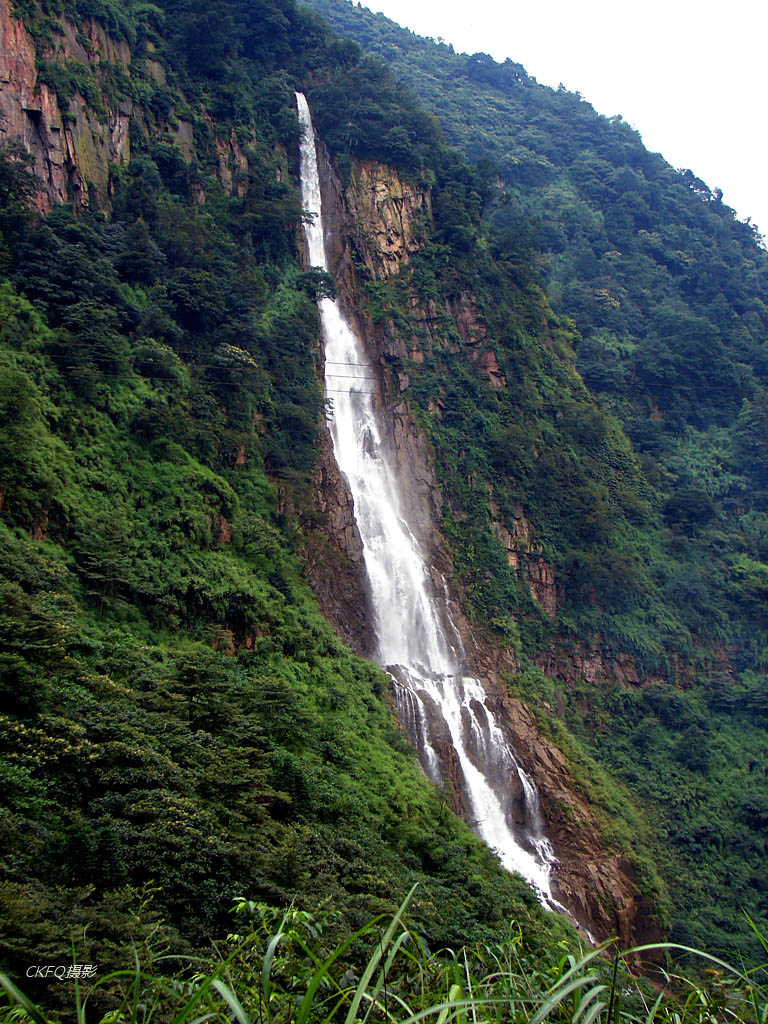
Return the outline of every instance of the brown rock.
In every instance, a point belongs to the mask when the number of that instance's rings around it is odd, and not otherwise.
[[[492,522],[493,533],[504,549],[508,563],[516,572],[524,571],[533,599],[549,617],[554,618],[557,612],[557,591],[554,571],[541,554],[541,546],[535,541],[531,525],[520,508],[512,522],[512,531],[497,521]],[[495,507],[491,497],[492,512]]]
[[[365,245],[368,264],[374,277],[385,278],[399,272],[409,261],[417,246],[414,236],[414,219],[422,210],[431,213],[431,201],[429,193],[404,182],[392,169],[373,161],[358,161],[354,165],[349,185],[344,194],[349,215]]]
[[[626,856],[607,846],[599,822],[583,798],[577,795],[563,753],[540,733],[530,712],[522,702],[507,695],[498,695],[493,701],[494,709],[505,724],[515,749],[538,788],[548,831],[557,859],[554,877],[554,894],[597,939],[618,937],[623,947],[637,943],[657,941],[660,937],[660,926],[647,899],[640,890],[634,868]]]
[[[495,353],[492,351],[488,351],[480,356],[478,362],[481,368],[485,370],[493,386],[497,388],[505,388],[507,384],[506,378],[499,366]]]
[[[482,320],[482,316],[472,296],[466,292],[462,292],[457,301],[449,302],[448,308],[455,320],[458,332],[465,345],[473,346],[487,337],[487,329]]]
[[[309,580],[318,597],[323,612],[339,634],[358,654],[371,655],[374,648],[373,617],[364,562],[362,541],[355,521],[353,500],[347,484],[334,459],[330,434],[325,428],[322,449],[313,487],[315,511],[313,519],[303,524],[305,537],[304,560]]]
[[[221,545],[230,543],[232,539],[232,530],[231,525],[227,519],[222,514],[217,514],[214,518],[214,526],[218,533],[217,543]]]
[[[540,734],[527,707],[506,695],[500,683],[501,673],[515,668],[514,653],[478,643],[461,610],[461,595],[445,545],[435,524],[440,521],[441,494],[435,475],[432,454],[401,392],[408,375],[397,371],[393,389],[383,373],[379,401],[388,449],[404,485],[405,513],[431,564],[436,588],[452,582],[451,613],[467,653],[468,670],[485,681],[491,705],[520,761],[539,789],[544,816],[557,856],[556,887],[559,899],[597,938],[617,934],[624,943],[656,937],[659,932],[627,858],[608,847],[596,817],[576,790],[563,753]],[[372,163],[354,165],[348,188],[343,188],[321,149],[320,167],[325,226],[329,243],[329,263],[343,308],[359,332],[375,365],[385,366],[421,353],[424,343],[401,337],[391,324],[373,324],[360,297],[364,279],[389,277],[408,264],[416,246],[413,218],[430,213],[429,197],[399,182],[395,173]],[[324,608],[343,636],[360,636],[356,617],[367,592],[350,502],[327,441],[317,485],[318,505],[327,519],[323,535],[328,547],[310,552],[310,576]],[[525,572],[533,597],[551,617],[556,614],[556,580],[521,508],[508,525],[497,523],[495,530],[513,568]],[[487,332],[468,294],[447,309],[430,300],[425,309],[414,294],[409,305],[428,344],[443,345],[452,319],[455,337],[472,349],[483,342]],[[470,818],[466,789],[456,753],[441,730],[440,717],[426,702],[426,720],[453,808]],[[513,821],[523,813],[523,800],[514,779],[500,780],[504,805]],[[478,350],[477,360],[497,387],[505,384],[495,354]],[[361,572],[337,572],[333,549],[342,550],[349,566],[359,565]],[[441,401],[433,398],[429,411],[440,416]],[[418,742],[416,720],[404,724]],[[372,619],[369,611],[365,621],[369,639]]]
[[[89,108],[82,95],[74,93],[65,117],[54,92],[37,80],[35,45],[21,21],[13,17],[7,0],[0,2],[0,141],[20,143],[32,157],[34,172],[43,186],[37,203],[45,211],[55,203],[66,201],[71,188],[77,205],[108,205],[110,191],[109,170],[110,163],[123,163],[130,160],[129,128],[132,109],[130,98],[124,96],[116,109],[100,114]],[[122,65],[126,70],[130,63],[130,49],[125,41],[112,39],[102,25],[87,18],[82,25],[82,35],[70,22],[60,21],[61,36],[54,53],[46,54],[47,58],[63,62],[74,59],[89,65],[97,75],[101,61]]]

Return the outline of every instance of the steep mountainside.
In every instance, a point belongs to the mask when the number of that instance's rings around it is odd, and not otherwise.
[[[438,591],[449,581],[454,625],[461,634],[468,668],[483,680],[502,728],[540,792],[556,856],[555,891],[578,920],[597,936],[616,932],[623,937],[656,935],[663,899],[658,878],[642,853],[645,836],[637,834],[637,843],[605,850],[601,826],[559,748],[539,730],[523,703],[508,697],[507,683],[519,666],[519,645],[487,634],[480,643],[462,611],[467,602],[458,582],[450,545],[437,525],[446,522],[443,492],[435,473],[433,454],[410,401],[411,376],[400,371],[409,346],[419,345],[414,330],[423,338],[416,356],[419,378],[427,369],[426,350],[434,357],[460,337],[465,313],[463,306],[447,310],[437,328],[414,280],[414,269],[429,265],[422,260],[426,232],[434,232],[430,192],[404,182],[392,169],[371,160],[353,164],[346,185],[326,163],[324,188],[331,270],[342,306],[353,321],[373,363],[377,389],[381,395],[380,423],[403,485],[404,515],[422,544]],[[397,325],[377,313],[369,296],[383,285],[394,290],[399,315]],[[449,772],[454,809],[470,821],[473,816],[455,763]],[[332,391],[343,387],[347,369],[325,367]],[[511,773],[506,780],[507,799],[512,802],[519,783]],[[451,292],[453,282],[434,278],[434,293]],[[478,362],[479,353],[470,349],[462,354],[472,363]],[[603,797],[593,785],[589,794],[597,804]],[[490,390],[495,386],[482,375],[481,388]],[[643,895],[637,893],[638,873],[642,876]],[[346,530],[342,538],[343,550],[348,551]],[[408,310],[415,320],[408,328]]]
[[[175,950],[197,950],[226,930],[234,897],[319,908],[339,935],[396,904],[417,879],[414,919],[432,945],[479,939],[519,922],[534,950],[568,933],[451,813],[452,792],[427,783],[393,714],[386,676],[370,662],[372,627],[349,493],[332,459],[325,422],[316,298],[336,289],[366,338],[414,507],[428,509],[431,553],[461,606],[457,615],[527,767],[536,778],[561,865],[561,892],[582,923],[627,941],[655,935],[661,924],[724,947],[748,948],[737,904],[766,915],[763,631],[765,626],[764,480],[747,455],[762,443],[759,279],[765,264],[747,229],[675,180],[705,221],[713,215],[754,266],[754,289],[744,262],[735,271],[755,305],[695,363],[685,341],[711,335],[641,330],[617,344],[584,321],[584,339],[615,347],[620,384],[613,399],[576,371],[586,351],[565,303],[552,310],[527,217],[551,209],[536,189],[501,187],[496,172],[446,148],[440,125],[388,71],[292,0],[117,2],[110,0],[1,0],[0,37],[0,494],[2,866],[0,929],[5,961],[17,972],[37,957],[68,956],[73,925],[85,959],[116,965],[132,938],[148,951],[160,912]],[[335,217],[332,277],[307,266],[302,243],[294,87],[306,92],[328,154],[326,185]],[[745,405],[695,416],[715,367],[732,369],[736,344]],[[651,374],[671,360],[677,374],[696,373],[697,398],[675,418]],[[548,276],[553,302],[561,304],[575,251],[564,245]],[[632,426],[643,419],[659,428],[652,460]],[[714,476],[707,454],[716,443],[729,449]]]
[[[377,97],[377,139],[335,149],[346,192],[340,217],[338,285],[369,327],[389,398],[407,386],[396,370],[401,353],[382,311],[399,289],[416,322],[426,361],[432,310],[451,306],[454,284],[434,277],[433,251],[452,274],[450,233],[479,229],[475,173],[444,149],[433,121],[387,75],[290,2],[223,6],[212,19],[201,2],[119,6],[73,3],[2,7],[0,123],[7,142],[0,159],[1,380],[0,507],[2,534],[2,936],[4,965],[19,973],[36,958],[66,958],[74,937],[78,958],[116,967],[132,939],[148,955],[160,913],[175,950],[196,949],[227,930],[231,902],[241,892],[271,905],[333,906],[332,926],[342,934],[375,911],[393,909],[415,879],[422,882],[412,915],[431,943],[457,944],[521,922],[533,948],[566,933],[449,811],[450,794],[427,783],[391,711],[385,675],[339,643],[304,580],[309,576],[340,633],[364,653],[370,650],[355,529],[343,483],[330,460],[322,414],[316,298],[334,286],[327,276],[302,265],[294,84],[306,89],[330,140],[345,124],[334,90]],[[511,700],[508,707],[532,764],[551,768],[550,801],[574,906],[590,925],[628,940],[653,934],[658,912],[639,891],[661,886],[628,845],[607,847],[601,823],[554,744],[539,741],[531,714]],[[423,480],[440,502],[431,451],[404,396],[396,404],[408,462],[419,452]],[[487,653],[489,676],[516,665],[514,618],[504,612],[499,643]],[[466,296],[444,323],[446,344],[454,346],[473,307]],[[551,314],[536,293],[529,346]],[[409,282],[413,270],[433,293],[426,306]],[[565,377],[591,408],[574,374]]]
[[[739,907],[763,917],[768,910],[764,836],[767,781],[760,752],[765,743],[768,549],[765,412],[768,323],[768,257],[751,227],[744,224],[691,171],[678,171],[645,150],[638,135],[618,118],[604,119],[577,95],[541,87],[511,60],[500,66],[483,54],[460,55],[345,0],[314,0],[336,28],[385,60],[435,113],[447,139],[479,164],[473,199],[483,210],[483,228],[473,236],[467,223],[451,227],[452,266],[472,267],[454,286],[456,305],[471,294],[453,356],[441,356],[450,383],[424,374],[435,367],[416,347],[401,366],[435,447],[447,501],[444,527],[477,621],[499,634],[502,613],[512,608],[524,655],[516,692],[554,709],[593,754],[634,791],[659,824],[657,855],[670,881],[677,938],[706,943],[716,920],[723,948],[749,938]],[[510,285],[492,287],[480,268],[488,253],[529,295],[540,286],[565,322],[572,354],[550,345],[530,351],[502,325]],[[574,404],[561,376],[572,360],[606,417]],[[490,401],[480,390],[477,369],[461,369],[460,344],[471,351],[497,393]],[[360,98],[348,106],[347,132],[371,115]],[[539,613],[532,616],[519,585],[526,579]],[[516,299],[516,332],[532,323]],[[512,571],[505,572],[499,541]]]

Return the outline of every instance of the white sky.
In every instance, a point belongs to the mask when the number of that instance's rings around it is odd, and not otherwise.
[[[382,13],[420,35],[443,38],[461,52],[487,52],[500,61],[508,57],[521,64],[541,83],[580,92],[602,115],[620,115],[640,132],[647,149],[660,152],[674,167],[689,168],[711,188],[722,188],[725,202],[734,208],[741,219],[751,218],[768,237],[768,137],[765,45],[768,38],[768,0],[647,0],[631,4],[623,0],[527,0],[519,5],[493,0],[364,0],[362,5]]]

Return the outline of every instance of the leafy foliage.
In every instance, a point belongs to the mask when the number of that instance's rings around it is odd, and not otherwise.
[[[239,924],[249,930],[227,936],[228,954],[190,976],[153,973],[169,958],[150,955],[148,963],[108,975],[73,995],[79,1022],[93,1006],[109,1006],[105,1020],[146,1021],[147,1014],[183,1024],[189,1020],[295,1022],[345,1020],[345,1024],[382,1017],[407,1024],[427,1019],[487,1022],[504,1018],[522,1024],[537,1024],[545,1020],[574,1024],[583,1019],[598,1023],[679,1022],[703,1024],[721,1013],[738,1022],[757,1022],[765,1018],[766,995],[764,955],[755,967],[735,967],[708,954],[679,945],[661,944],[611,953],[610,943],[586,953],[579,948],[546,960],[524,932],[512,923],[504,941],[431,952],[418,929],[418,896],[413,888],[388,922],[378,916],[336,945],[332,917],[326,912],[315,915],[293,908],[279,915],[264,905],[240,899],[235,906]],[[32,1019],[41,1024],[53,1024],[52,1019],[9,979],[0,974],[9,1013],[2,1019]],[[681,970],[671,959],[684,954],[706,970],[705,981],[694,978],[689,965]],[[628,964],[643,959],[655,985],[632,975]]]
[[[17,0],[39,46],[39,71],[65,104],[79,92],[96,110],[131,97],[131,163],[110,169],[110,215],[63,207],[42,218],[28,208],[33,184],[18,151],[0,159],[0,433],[3,829],[2,938],[8,964],[18,972],[34,955],[67,956],[73,928],[93,959],[116,965],[131,938],[140,945],[157,925],[141,911],[151,881],[173,945],[182,952],[203,950],[238,892],[272,908],[299,899],[316,915],[333,900],[336,941],[379,911],[392,912],[415,880],[420,880],[419,927],[431,944],[490,940],[510,917],[524,924],[528,941],[550,946],[562,926],[545,925],[530,893],[505,874],[423,779],[382,698],[383,676],[338,644],[301,577],[301,536],[290,510],[306,500],[322,413],[314,298],[330,287],[296,258],[301,204],[292,171],[299,135],[292,88],[304,88],[343,174],[355,156],[384,160],[432,192],[434,220],[417,225],[420,245],[407,272],[367,284],[370,316],[414,342],[415,355],[391,360],[434,450],[445,498],[443,526],[475,623],[520,659],[517,687],[531,699],[545,686],[586,765],[610,768],[626,833],[632,815],[627,790],[661,826],[654,852],[671,886],[678,936],[743,951],[753,940],[731,879],[753,894],[756,919],[768,914],[762,876],[767,781],[756,765],[765,732],[765,599],[768,587],[765,252],[703,183],[646,152],[628,125],[599,118],[579,97],[540,88],[519,66],[421,41],[366,11],[322,0],[322,9],[379,56],[337,37],[315,13],[288,0],[114,4],[109,0]],[[60,17],[91,18],[132,44],[130,74],[54,60]],[[614,665],[628,655],[648,689],[540,681],[549,657],[579,659],[587,651]],[[548,614],[529,576],[553,566],[558,614]],[[518,568],[498,544],[503,530],[517,539]],[[411,87],[434,106],[442,125],[414,101]],[[573,1012],[585,1021],[599,1016],[579,1001]]]
[[[578,95],[541,86],[511,59],[500,65],[484,54],[459,54],[346,0],[312,0],[335,28],[387,63],[439,118],[445,139],[478,165],[470,184],[456,159],[435,176],[436,235],[420,248],[411,277],[391,288],[384,311],[418,350],[419,360],[401,366],[435,452],[447,501],[443,526],[478,625],[522,652],[517,691],[535,703],[534,665],[548,668],[562,717],[584,746],[633,792],[651,820],[661,822],[653,855],[668,878],[679,935],[704,940],[707,927],[721,949],[745,948],[751,933],[741,914],[742,893],[758,894],[750,907],[765,922],[768,908],[760,881],[765,851],[757,834],[742,843],[734,809],[746,790],[760,803],[766,792],[765,774],[750,768],[752,741],[765,743],[764,722],[734,695],[766,691],[766,528],[765,416],[768,256],[753,225],[738,222],[717,191],[645,150],[637,133],[619,118],[602,118]],[[682,687],[701,711],[700,720],[641,751],[633,685],[662,684],[667,702]],[[541,558],[554,570],[558,614],[551,619],[530,596]],[[427,332],[405,299],[414,287],[424,308],[446,299],[451,314]],[[711,702],[731,686],[739,716],[719,715]],[[502,529],[514,539],[516,566],[507,566],[498,541]],[[721,823],[717,841],[696,841],[703,818]],[[457,314],[476,323],[470,337],[456,335]],[[693,815],[681,809],[682,792],[699,808]]]
[[[177,64],[168,95],[184,85],[194,130],[192,149],[179,146],[154,91],[147,91],[130,164],[111,169],[111,213],[59,207],[43,218],[29,205],[33,186],[19,152],[3,153],[0,162],[0,360],[0,523],[2,858],[0,934],[4,963],[17,978],[36,957],[68,958],[72,941],[95,963],[118,965],[132,941],[140,945],[155,926],[140,910],[149,886],[179,952],[199,952],[226,927],[227,910],[238,892],[283,908],[298,896],[312,909],[333,900],[341,930],[357,927],[371,914],[394,909],[416,879],[423,883],[422,923],[431,940],[440,944],[493,935],[510,915],[525,919],[542,938],[550,931],[532,894],[448,810],[445,797],[424,779],[386,701],[386,680],[378,668],[352,656],[333,634],[302,577],[300,532],[290,508],[307,500],[323,407],[317,364],[319,327],[314,299],[330,282],[302,268],[297,252],[301,210],[286,156],[298,138],[286,63],[309,75],[314,40],[322,37],[332,60],[351,60],[317,20],[288,4],[267,3],[223,25],[235,60],[209,67],[200,6],[168,4],[168,36],[159,35],[160,15],[129,9],[139,49],[153,33],[156,57]],[[233,89],[241,99],[216,129],[248,151],[248,170],[234,171],[231,192],[221,185],[216,140],[203,113],[226,105]],[[31,995],[55,1001],[55,993],[32,986]]]

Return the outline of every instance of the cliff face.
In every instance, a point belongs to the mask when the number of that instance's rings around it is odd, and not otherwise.
[[[659,923],[649,902],[640,890],[634,866],[627,857],[607,844],[599,822],[587,803],[578,793],[563,753],[537,729],[532,713],[521,701],[504,694],[497,694],[492,699],[493,708],[505,721],[516,750],[528,771],[536,781],[549,834],[558,858],[554,890],[561,902],[597,937],[618,936],[623,945],[658,941],[661,936]]]
[[[323,185],[331,269],[347,314],[355,321],[380,372],[380,392],[389,444],[405,486],[408,516],[434,568],[436,586],[456,577],[439,528],[443,500],[435,472],[433,456],[407,401],[408,378],[402,374],[393,380],[386,371],[389,361],[408,357],[418,364],[422,341],[403,337],[388,323],[374,323],[363,295],[363,281],[384,281],[406,268],[418,245],[418,224],[431,217],[430,193],[405,182],[384,165],[369,161],[356,163],[345,185],[325,160]],[[0,131],[3,141],[18,142],[31,154],[42,189],[38,201],[42,209],[72,197],[77,206],[107,207],[110,197],[110,164],[130,161],[132,118],[142,123],[143,111],[123,94],[102,90],[98,109],[75,88],[66,109],[39,73],[40,52],[21,22],[11,17],[7,0],[0,2]],[[563,754],[540,737],[525,706],[506,697],[500,682],[502,672],[515,666],[510,652],[477,646],[463,611],[460,590],[454,585],[452,612],[475,670],[486,682],[527,771],[537,780],[559,863],[557,879],[563,902],[597,935],[620,934],[626,941],[654,934],[647,907],[637,889],[630,864],[606,847],[597,819],[575,791]],[[316,518],[307,530],[306,568],[326,613],[342,636],[361,654],[373,652],[372,618],[360,543],[348,487],[337,468],[326,436],[316,476]],[[102,26],[89,20],[78,30],[63,20],[52,48],[44,57],[62,67],[80,65],[97,85],[118,68],[128,75],[133,57],[127,43],[112,39]],[[492,351],[484,348],[485,328],[471,295],[463,295],[440,308],[434,303],[421,307],[414,295],[411,301],[426,338],[437,342],[445,315],[451,318],[456,336],[495,387],[507,386]],[[530,526],[522,512],[514,531],[500,525],[496,534],[514,568],[526,573],[533,596],[551,616],[556,610],[555,581],[536,546]],[[220,179],[228,192],[236,188],[236,172],[248,166],[235,134],[216,139]],[[181,120],[171,130],[181,154],[191,157],[191,125]],[[144,69],[156,81],[163,79],[162,66],[147,56]],[[467,813],[457,786],[456,811]]]
[[[557,610],[557,595],[554,571],[542,556],[542,549],[535,539],[533,530],[520,505],[515,510],[513,526],[511,531],[494,519],[493,524],[493,533],[505,552],[509,566],[517,573],[523,572],[530,588],[532,598],[545,612],[551,618],[555,617]],[[491,502],[491,513],[496,513],[493,502]]]
[[[339,634],[359,655],[372,656],[374,649],[373,615],[370,603],[367,577],[363,560],[363,546],[355,518],[353,500],[345,479],[339,470],[334,457],[330,435],[326,427],[323,436],[322,447],[314,482],[316,516],[303,524],[306,541],[304,561],[309,580],[319,599],[324,613]]]
[[[410,253],[415,250],[414,223],[418,215],[431,213],[429,194],[401,181],[389,168],[374,162],[356,162],[347,186],[343,186],[321,145],[320,172],[329,267],[346,314],[363,338],[380,374],[378,392],[388,411],[383,421],[390,448],[402,478],[408,481],[405,493],[408,517],[429,554],[436,581],[450,570],[450,563],[435,523],[440,514],[442,499],[429,449],[405,401],[392,393],[385,381],[384,368],[388,355],[405,354],[401,340],[376,328],[361,295],[362,281],[386,278],[408,263]],[[326,428],[316,483],[316,518],[311,525],[308,572],[325,611],[339,633],[361,654],[373,653],[373,623],[359,533],[355,524],[352,498],[347,485],[334,460],[330,436]]]
[[[131,159],[132,128],[159,135],[176,148],[187,163],[195,156],[194,127],[168,99],[165,70],[150,42],[145,44],[141,55],[136,54],[125,40],[114,38],[101,23],[89,17],[76,26],[62,17],[56,23],[50,40],[36,43],[22,21],[12,15],[9,0],[0,0],[0,143],[19,143],[31,156],[33,169],[41,187],[36,203],[47,212],[54,204],[71,200],[79,208],[109,209],[113,190],[110,165],[127,165]],[[227,193],[243,187],[236,184],[237,174],[248,170],[248,160],[233,129],[222,132],[208,116],[218,166],[217,175]],[[133,99],[134,95],[149,97],[158,88],[163,102],[149,114],[147,104]],[[45,79],[68,82],[63,98]],[[192,186],[197,201],[205,200],[198,184]]]
[[[430,194],[402,181],[392,169],[371,161],[356,162],[347,184],[343,185],[326,154],[320,166],[329,268],[337,287],[339,299],[348,318],[355,324],[379,373],[378,395],[386,411],[381,423],[404,486],[405,511],[437,574],[448,574],[452,567],[436,524],[442,514],[442,498],[429,445],[417,426],[409,405],[402,393],[406,381],[391,382],[385,370],[391,358],[402,359],[409,353],[405,340],[387,324],[375,324],[363,294],[363,282],[385,279],[405,268],[417,246],[414,226],[420,217],[431,217]]]
[[[38,202],[44,210],[71,197],[77,205],[104,207],[109,199],[109,165],[125,163],[130,159],[130,121],[135,111],[129,99],[105,100],[99,112],[86,101],[79,88],[75,89],[67,108],[63,110],[56,92],[41,79],[38,66],[41,56],[22,21],[12,17],[8,0],[0,2],[0,140],[21,143],[33,159],[34,170],[43,187]],[[60,31],[45,58],[62,68],[78,66],[87,77],[97,82],[104,71],[118,68],[127,74],[131,59],[130,49],[125,41],[113,39],[101,25],[87,18],[79,30],[65,20],[60,23]]]
[[[443,500],[435,473],[433,455],[412,413],[406,395],[408,380],[401,374],[393,379],[386,369],[389,361],[408,357],[419,363],[415,338],[404,338],[388,324],[374,323],[364,297],[364,281],[383,281],[407,267],[417,247],[418,220],[431,217],[430,194],[401,181],[391,169],[369,162],[356,163],[346,185],[342,184],[326,157],[321,173],[329,265],[347,314],[355,324],[380,372],[379,389],[382,417],[402,479],[412,521],[433,566],[436,586],[448,579],[454,592],[451,610],[474,671],[483,679],[494,709],[526,771],[537,781],[548,831],[558,858],[555,890],[577,921],[600,938],[618,934],[624,943],[657,939],[660,932],[647,899],[641,894],[631,861],[608,846],[596,815],[578,793],[563,752],[541,735],[529,710],[519,701],[509,697],[500,681],[503,672],[515,667],[512,652],[478,644],[463,612],[461,595],[445,543],[436,524],[440,521]],[[513,569],[524,574],[534,599],[550,617],[557,612],[555,577],[537,545],[531,525],[520,508],[513,531],[498,523],[493,530]],[[494,386],[507,386],[494,371],[493,353],[483,352],[484,325],[470,295],[444,306],[462,343],[476,349],[472,357]],[[319,502],[348,508],[344,480],[324,474]],[[444,311],[436,307],[419,310],[416,295],[411,296],[426,337],[438,342],[439,323],[445,324]],[[453,774],[453,802],[456,812],[467,815],[456,759],[447,754],[442,760]],[[512,814],[521,795],[510,778],[506,795]],[[334,543],[348,550],[350,524],[346,521]],[[341,631],[348,634],[355,624],[344,621]]]
[[[354,226],[358,252],[362,255],[369,273],[375,278],[382,279],[400,272],[417,248],[414,229],[416,220],[421,216],[430,218],[432,211],[430,193],[406,183],[388,167],[373,161],[359,161],[353,165],[348,186],[344,190],[344,198],[349,219]]]

